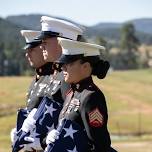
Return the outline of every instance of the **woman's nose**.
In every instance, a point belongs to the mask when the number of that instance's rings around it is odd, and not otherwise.
[[[40,47],[40,49],[44,50],[45,48],[43,44],[41,44]]]
[[[25,53],[25,57],[28,57],[28,53]]]

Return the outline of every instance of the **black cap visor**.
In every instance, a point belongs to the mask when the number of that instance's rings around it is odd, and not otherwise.
[[[34,39],[37,40],[42,40],[47,38],[58,37],[60,34],[56,32],[48,31],[41,31],[41,34],[36,38]]]
[[[80,59],[81,59],[85,56],[83,54],[75,55],[66,55],[62,54],[60,58],[59,58],[57,62],[63,64],[68,64]]]
[[[34,48],[41,44],[43,42],[40,40],[36,40],[38,41],[29,42],[31,43],[26,43],[26,44],[23,49],[26,50],[27,49]]]

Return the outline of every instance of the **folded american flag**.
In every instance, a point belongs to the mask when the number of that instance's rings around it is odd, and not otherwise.
[[[25,119],[26,119],[29,112],[27,109],[19,109],[17,113],[17,121],[16,125],[17,133],[17,139],[14,144],[13,146],[12,144],[12,152],[17,152],[23,148],[24,147],[19,144],[21,143],[27,143],[24,141],[24,137],[27,135],[28,137],[29,133],[23,133],[21,129],[23,123]]]
[[[20,130],[25,119],[26,119],[29,112],[28,113],[27,109],[19,109],[17,113],[17,119],[16,128],[18,132]]]
[[[82,129],[79,124],[70,120],[65,120],[65,122],[61,124],[63,124],[63,125],[60,130],[56,129],[60,132],[59,138],[52,143],[51,143],[46,147],[45,152],[84,152],[88,151],[89,147],[88,146],[88,139],[85,130]]]
[[[58,117],[60,112],[62,108],[62,105],[52,100],[47,97],[44,97],[41,102],[36,112],[33,117],[36,122],[35,127],[37,136],[36,137],[42,138],[46,135],[49,130],[51,130],[51,126],[53,129],[56,125],[57,126],[58,121]],[[30,143],[24,140],[24,139],[26,136],[30,136],[30,132],[25,132],[20,129],[17,134],[18,138],[13,146],[12,151],[13,152],[17,152],[23,148],[24,147],[20,145]]]
[[[41,115],[40,113],[39,117],[36,122],[36,126],[35,131],[36,129],[35,133],[36,131],[36,137],[44,139],[42,138],[46,137],[47,133],[51,130],[57,127],[58,122],[58,118],[61,110],[62,109],[62,105],[60,103],[53,101],[55,100],[50,99],[47,97],[45,97],[45,104],[43,110],[41,110]]]

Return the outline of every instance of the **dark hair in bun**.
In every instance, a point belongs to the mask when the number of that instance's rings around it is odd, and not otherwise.
[[[109,69],[110,65],[108,61],[99,60],[96,64],[93,65],[92,74],[95,75],[100,79],[104,79]]]
[[[89,62],[92,68],[92,75],[94,75],[98,77],[99,79],[103,79],[105,78],[110,66],[110,63],[107,61],[102,60],[98,57],[100,56],[93,57],[91,56],[89,57],[85,57],[83,58],[81,63]]]

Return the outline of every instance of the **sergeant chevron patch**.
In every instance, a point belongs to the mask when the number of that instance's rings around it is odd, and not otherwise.
[[[89,124],[93,127],[101,127],[103,124],[104,120],[103,116],[97,107],[96,109],[95,109],[90,112],[89,113]]]

